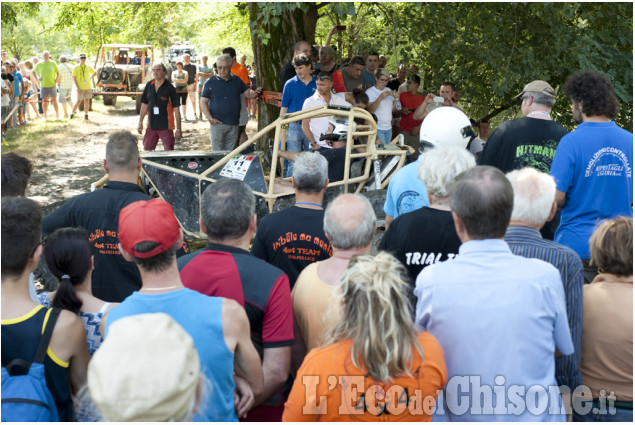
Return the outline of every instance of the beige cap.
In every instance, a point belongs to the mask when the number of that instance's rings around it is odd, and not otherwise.
[[[107,421],[127,422],[132,421],[175,421],[189,419],[185,417],[193,405],[200,376],[200,362],[193,340],[187,332],[166,313],[154,313],[126,317],[113,322],[104,341],[94,355],[88,366],[88,386],[93,400]]]
[[[546,81],[540,80],[536,80],[531,82],[524,87],[522,92],[515,97],[517,98],[521,97],[527,92],[540,92],[550,96],[555,97],[556,95],[555,91]]]

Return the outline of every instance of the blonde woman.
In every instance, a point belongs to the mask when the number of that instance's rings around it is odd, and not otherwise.
[[[438,390],[443,388],[447,379],[447,372],[441,347],[435,338],[427,332],[417,332],[412,321],[407,299],[407,285],[404,280],[405,271],[402,265],[388,253],[380,252],[376,257],[365,255],[354,257],[340,280],[337,300],[342,306],[342,316],[332,330],[326,346],[313,350],[308,354],[298,372],[283,413],[283,421],[414,421],[430,421]]]

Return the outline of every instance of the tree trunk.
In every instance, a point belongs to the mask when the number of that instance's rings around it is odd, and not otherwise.
[[[307,3],[310,9],[306,12],[296,8],[293,12],[284,12],[280,24],[275,26],[258,18],[258,2],[248,2],[250,23],[255,26],[271,36],[267,44],[263,44],[257,33],[252,29],[251,35],[256,71],[257,86],[264,90],[282,92],[279,81],[280,68],[291,59],[293,54],[293,47],[296,41],[303,40],[313,44],[315,37],[315,33],[318,15],[318,10],[315,3]],[[279,117],[279,108],[259,101],[258,128],[262,128],[275,120]],[[258,144],[258,149],[265,151],[268,147],[267,141],[274,136],[273,132],[262,139]]]

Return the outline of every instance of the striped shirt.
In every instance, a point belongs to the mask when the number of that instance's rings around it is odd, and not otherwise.
[[[566,307],[571,334],[575,350],[573,355],[556,357],[556,378],[559,385],[567,385],[572,391],[578,386],[582,384],[580,370],[583,308],[583,266],[580,258],[575,251],[565,246],[549,240],[543,239],[539,231],[535,228],[524,226],[510,226],[506,231],[505,240],[514,254],[528,258],[540,259],[551,264],[559,270],[564,287]]]

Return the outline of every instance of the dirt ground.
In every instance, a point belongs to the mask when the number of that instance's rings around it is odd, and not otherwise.
[[[15,149],[16,153],[27,156],[33,163],[34,169],[29,188],[29,197],[39,202],[45,207],[54,204],[59,204],[70,197],[90,191],[90,185],[104,176],[103,163],[106,143],[111,132],[119,130],[128,130],[139,136],[139,151],[143,152],[142,136],[137,133],[138,116],[135,112],[135,101],[129,97],[119,96],[116,106],[104,106],[101,99],[94,99],[93,109],[89,114],[89,121],[84,120],[82,111],[71,120],[63,118],[58,122],[50,121],[45,124],[42,117],[32,122],[40,127],[55,128],[54,134],[39,136],[44,131],[32,131],[27,127],[17,138],[16,143],[32,143],[38,147],[30,150],[25,148]],[[176,145],[176,150],[210,150],[209,124],[205,121],[194,121],[191,109],[187,108],[190,121],[182,121],[183,137]],[[246,130],[250,136],[256,132],[257,122],[251,119]],[[157,150],[163,150],[162,144],[158,143]]]

